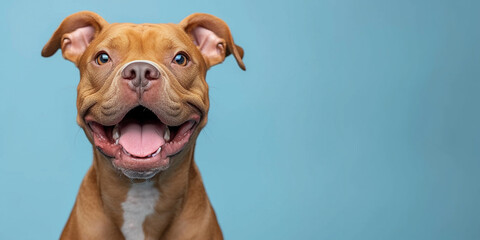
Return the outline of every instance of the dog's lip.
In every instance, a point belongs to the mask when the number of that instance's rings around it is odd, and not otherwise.
[[[198,122],[194,120],[189,120],[179,126],[179,129],[174,137],[160,146],[161,148],[159,152],[151,155],[161,155],[163,158],[172,156],[180,152],[189,140],[191,136],[198,126]],[[120,150],[125,154],[129,155],[129,153],[123,149],[123,146],[116,142],[103,131],[102,132],[101,128],[106,127],[94,121],[90,121],[88,124],[88,129],[93,137],[94,143],[97,148],[105,155],[112,158],[117,156],[112,152],[116,152]],[[136,159],[147,159],[153,156],[150,155],[145,157],[132,156]]]
[[[113,127],[119,124],[125,117],[128,112],[124,114],[124,115],[121,119],[114,124],[107,125],[102,123],[94,118],[93,116],[88,114],[84,117],[84,121],[89,131],[93,133],[92,124],[97,124],[106,127]],[[160,117],[159,120],[164,124],[169,127],[178,127],[188,122],[193,122],[195,129],[200,122],[201,118],[202,117],[198,114],[192,114],[188,119],[179,125],[168,125],[164,123]]]
[[[170,157],[165,157],[158,155],[152,157],[146,158],[138,158],[130,156],[124,151],[119,151],[113,160],[113,164],[118,168],[122,170],[127,170],[139,172],[165,169],[169,165]]]
[[[174,136],[163,144],[156,153],[143,157],[134,156],[128,153],[118,141],[113,140],[111,133],[106,132],[106,128],[113,128],[113,126],[104,126],[89,115],[84,118],[87,125],[87,130],[92,135],[94,144],[97,149],[107,157],[112,159],[112,164],[118,169],[125,173],[126,172],[157,172],[168,168],[170,161],[170,157],[175,155],[182,151],[189,141],[191,136],[196,129],[200,121],[201,117],[197,114],[193,114],[184,122],[178,126],[176,126],[176,132]],[[168,127],[175,127],[164,124]],[[120,124],[120,120],[116,125]]]
[[[130,111],[138,107],[142,107],[142,105],[137,105],[133,107],[132,107],[126,111],[121,114],[120,117],[115,117],[114,121],[107,124],[102,123],[102,122],[97,120],[92,114],[90,114],[88,110],[83,114],[83,119],[87,126],[91,123],[94,122],[98,123],[104,126],[114,126],[120,123],[126,116]],[[184,123],[190,120],[195,121],[196,125],[197,124],[201,121],[202,117],[203,114],[200,114],[201,111],[196,107],[190,104],[189,105],[194,109],[194,113],[190,114],[190,115],[187,119],[187,120],[180,124],[171,124],[171,120],[169,121],[163,116],[159,114],[158,115],[156,111],[149,110],[153,112],[160,121],[166,125],[171,126],[179,126]],[[149,108],[144,107],[147,109]]]

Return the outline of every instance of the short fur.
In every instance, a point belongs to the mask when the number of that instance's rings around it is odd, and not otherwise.
[[[81,78],[77,90],[77,122],[82,127],[93,146],[93,163],[81,184],[75,204],[60,239],[123,239],[124,211],[128,204],[129,192],[137,197],[143,194],[132,193],[132,185],[146,184],[156,189],[147,197],[158,196],[155,201],[147,200],[145,204],[154,204],[152,213],[145,216],[142,227],[145,239],[223,239],[215,214],[207,195],[198,169],[194,159],[194,149],[197,136],[206,123],[209,106],[208,86],[205,80],[206,72],[211,66],[221,63],[228,55],[232,54],[241,68],[246,69],[242,60],[243,49],[235,45],[228,26],[219,18],[206,14],[192,14],[179,24],[152,24],[108,23],[98,15],[92,12],[84,11],[69,16],[60,25],[42,51],[42,56],[49,57],[61,48],[64,58],[73,62],[79,69]],[[118,123],[128,110],[139,105],[149,108],[166,124],[176,126],[187,120],[192,113],[200,115],[198,126],[181,152],[169,158],[169,165],[151,179],[145,180],[129,179],[112,164],[112,159],[101,152],[95,147],[93,133],[88,127],[86,119],[92,119],[106,126]],[[119,68],[134,60],[147,60],[157,64],[161,72],[161,79],[139,98],[127,91],[119,79]],[[192,64],[185,68],[172,63],[172,58],[177,50],[188,51]],[[110,65],[99,67],[95,64],[95,57],[101,50],[107,50],[112,58]]]

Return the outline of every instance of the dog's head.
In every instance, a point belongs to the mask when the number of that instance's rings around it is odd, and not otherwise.
[[[79,69],[81,78],[78,86],[77,107],[78,112],[77,121],[96,148],[112,162],[113,166],[131,178],[149,178],[168,167],[183,150],[194,147],[194,141],[202,127],[206,124],[209,105],[208,86],[205,80],[206,71],[212,66],[220,63],[232,53],[241,69],[246,69],[242,61],[243,49],[235,44],[226,23],[216,17],[206,14],[192,14],[178,24],[154,24],[108,23],[96,13],[84,11],[71,15],[63,21],[42,50],[42,56],[49,57],[61,48],[64,58],[73,62]]]

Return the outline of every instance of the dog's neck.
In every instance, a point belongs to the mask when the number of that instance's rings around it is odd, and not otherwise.
[[[156,239],[165,238],[170,235],[175,236],[181,235],[186,222],[204,214],[197,214],[184,208],[186,202],[196,202],[192,206],[196,207],[195,211],[212,211],[211,207],[207,197],[196,165],[193,160],[194,146],[192,146],[170,160],[174,163],[168,169],[149,180],[132,180],[117,171],[103,154],[94,148],[94,160],[93,169],[96,174],[96,182],[105,214],[126,239]]]

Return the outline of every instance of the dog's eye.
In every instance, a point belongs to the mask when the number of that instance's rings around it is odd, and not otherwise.
[[[186,66],[188,62],[188,60],[186,56],[184,54],[181,53],[177,54],[174,58],[174,62],[179,65],[184,66]]]
[[[95,60],[95,61],[98,65],[102,65],[108,62],[110,59],[109,55],[105,53],[102,53],[98,54]]]

